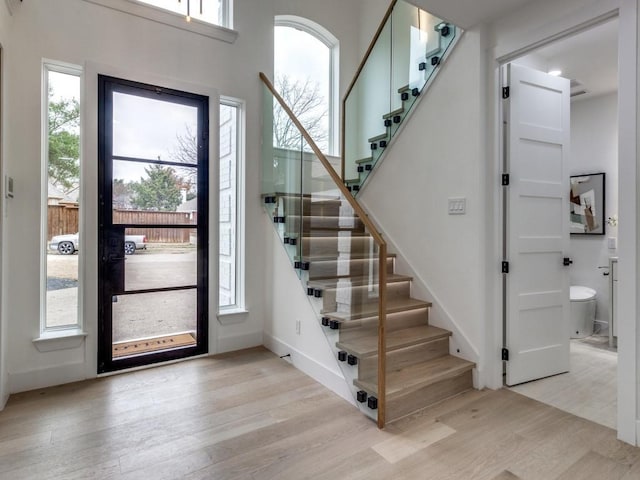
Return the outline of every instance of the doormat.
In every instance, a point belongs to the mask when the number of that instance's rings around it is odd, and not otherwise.
[[[196,345],[196,341],[192,333],[183,333],[182,334],[162,336],[148,339],[124,342],[114,343],[112,347],[112,358],[117,358],[126,356],[152,352],[176,348]]]

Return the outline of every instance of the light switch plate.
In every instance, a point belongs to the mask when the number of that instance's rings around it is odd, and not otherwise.
[[[466,197],[452,197],[448,199],[448,215],[462,215],[466,213]]]
[[[608,249],[617,249],[617,237],[608,237],[607,241]]]

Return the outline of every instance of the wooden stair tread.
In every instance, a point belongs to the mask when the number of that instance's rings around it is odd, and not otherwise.
[[[446,338],[452,335],[450,331],[433,326],[427,325],[421,325],[393,331],[388,331],[386,335],[386,352]],[[347,342],[337,342],[336,346],[359,358],[378,354],[378,336],[376,331],[371,332],[356,338],[351,339]]]
[[[404,107],[399,107],[399,108],[395,110],[383,115],[382,118],[385,119],[391,118],[397,115],[398,115],[402,114],[405,110]]]
[[[310,239],[357,239],[365,237],[371,237],[368,233],[354,227],[341,227],[335,226],[332,228],[328,226],[314,225],[302,232],[302,239],[306,241],[310,241]],[[300,239],[300,233],[298,231],[297,233],[290,235]],[[312,234],[311,231],[326,232],[322,234]],[[346,231],[350,231],[350,235],[341,235],[341,233]]]
[[[364,164],[369,163],[373,161],[373,157],[371,156],[369,156],[355,161],[356,164]]]
[[[380,140],[382,140],[387,139],[388,135],[386,132],[370,138],[368,140],[369,143],[376,142]]]
[[[386,389],[387,401],[392,401],[416,390],[459,375],[471,370],[475,365],[474,363],[451,355],[447,355],[423,362],[414,364],[397,370],[387,372],[386,385]],[[377,380],[362,380],[356,379],[353,384],[371,394],[377,395]]]
[[[377,316],[378,312],[378,302],[375,303],[363,305],[361,309],[353,311],[349,313],[334,312],[322,314],[324,316],[341,321],[347,321],[360,319]],[[430,307],[432,303],[410,298],[403,298],[387,301],[386,314],[397,313],[410,310],[421,309]]]
[[[377,259],[378,255],[373,256],[366,254],[351,254],[346,258],[346,253],[336,252],[336,255],[315,255],[309,256],[305,255],[301,257],[296,255],[293,259],[309,262],[334,261],[366,260],[373,259],[371,258]],[[387,253],[387,260],[391,259],[396,257],[396,254],[392,253]]]
[[[398,93],[402,93],[411,89],[410,85],[408,84],[406,85],[397,89]]]
[[[328,279],[316,280],[311,280],[307,282],[308,286],[313,288],[328,289],[337,288],[338,278],[326,278]],[[352,288],[353,287],[369,285],[370,280],[369,276],[363,276],[359,277],[343,277],[339,279],[350,279]],[[398,274],[387,274],[387,284],[412,281],[412,277]],[[378,286],[377,278],[373,285]]]
[[[261,195],[263,198],[272,196],[281,197],[302,197],[306,199],[310,199],[331,200],[339,200],[341,196],[333,194],[322,195],[324,194],[309,193],[301,194],[297,192],[283,192],[277,191],[275,192],[265,193]]]
[[[360,221],[357,216],[349,215],[304,215],[290,214],[285,217],[290,218],[300,219],[311,221],[320,221],[324,222],[331,221],[349,220],[353,219],[357,222]]]

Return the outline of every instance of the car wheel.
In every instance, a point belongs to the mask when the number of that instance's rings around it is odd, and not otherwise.
[[[72,255],[75,251],[75,249],[73,243],[68,241],[64,241],[59,243],[58,248],[58,252],[62,255]]]
[[[136,246],[134,242],[127,241],[126,243],[125,241],[124,250],[126,255],[130,255],[134,254],[136,250]]]

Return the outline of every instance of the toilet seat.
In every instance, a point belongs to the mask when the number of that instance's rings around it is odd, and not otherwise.
[[[584,286],[570,286],[570,301],[575,302],[582,302],[589,301],[594,299],[596,295],[596,291],[594,289]]]

